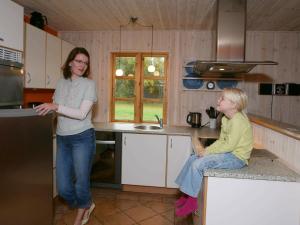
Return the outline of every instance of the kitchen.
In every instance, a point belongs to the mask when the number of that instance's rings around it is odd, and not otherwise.
[[[112,68],[111,53],[126,52],[150,52],[153,43],[153,53],[168,53],[167,80],[167,101],[165,121],[164,126],[180,126],[187,127],[186,116],[189,112],[202,112],[202,125],[209,121],[204,109],[216,105],[216,100],[220,92],[203,88],[199,90],[184,90],[182,82],[184,61],[188,59],[199,59],[210,60],[215,58],[215,39],[212,32],[214,29],[215,1],[179,1],[174,5],[166,1],[155,2],[151,4],[147,1],[129,1],[125,5],[123,0],[118,2],[118,6],[111,3],[100,3],[94,6],[91,2],[79,3],[72,3],[72,11],[76,16],[71,17],[65,9],[70,7],[67,2],[45,6],[42,2],[36,5],[33,1],[13,1],[25,6],[25,15],[30,16],[31,11],[38,11],[47,16],[50,27],[57,31],[60,38],[74,46],[83,46],[91,53],[92,78],[98,83],[98,103],[95,107],[93,122],[98,123],[106,123],[111,121],[111,80]],[[296,12],[300,9],[298,1],[291,1],[289,6],[281,6],[283,2],[279,1],[274,6],[272,1],[268,1],[263,4],[250,1],[247,7],[247,25],[245,58],[250,61],[259,61],[270,60],[278,62],[278,66],[260,65],[251,70],[251,74],[238,82],[238,86],[246,91],[250,97],[248,111],[253,115],[256,144],[271,151],[285,162],[290,168],[299,173],[300,169],[299,162],[300,157],[299,148],[299,96],[259,95],[258,91],[259,83],[299,83],[299,26],[295,25],[295,21],[299,20]],[[127,24],[131,16],[137,16],[139,24],[154,25],[153,38],[151,42],[151,30],[138,27],[133,29],[130,27],[122,29],[121,45],[119,26]],[[256,115],[279,122],[279,124],[269,124]],[[43,101],[32,92],[29,101]],[[51,92],[51,88],[39,91],[39,97]],[[272,15],[262,14],[270,10],[272,5]],[[294,18],[286,17],[281,18],[277,15],[291,16],[295,13]],[[25,67],[26,71],[26,47],[25,49]],[[99,21],[95,21],[96,16],[100,16]],[[58,17],[57,22],[51,17]],[[1,23],[1,28],[8,25]],[[284,132],[280,128],[285,127]],[[261,16],[265,15],[265,19]]]

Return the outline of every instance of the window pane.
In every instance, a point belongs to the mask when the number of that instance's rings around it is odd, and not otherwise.
[[[164,80],[153,80],[145,79],[144,82],[144,98],[163,98],[164,94]]]
[[[122,80],[116,79],[116,83],[115,96],[118,98],[130,98],[135,96],[134,93],[135,83],[134,85],[134,80]]]
[[[123,73],[123,75],[118,75],[121,76],[125,76],[134,77],[135,75],[135,68],[136,58],[134,57],[116,57],[115,60],[116,58],[115,66],[115,70],[120,69],[122,69]]]
[[[130,101],[115,101],[115,120],[134,120],[134,103]]]
[[[150,76],[162,77],[164,76],[164,72],[165,68],[164,67],[165,57],[144,57],[144,75],[145,77]],[[149,73],[148,68],[150,65],[154,65],[155,69],[154,72],[150,72]]]
[[[160,119],[163,115],[163,104],[162,102],[156,103],[158,102],[153,103],[145,102],[143,104],[143,121],[157,122],[157,118],[156,120],[155,115],[158,115]]]

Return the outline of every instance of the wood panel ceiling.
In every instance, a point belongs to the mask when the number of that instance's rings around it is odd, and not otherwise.
[[[59,31],[113,30],[118,29],[120,24],[127,24],[130,17],[138,17],[140,23],[147,25],[153,24],[155,29],[176,29],[199,30],[211,30],[215,28],[216,0],[12,0],[25,7],[25,14],[29,15],[34,11],[39,11],[48,18],[48,25]],[[247,7],[247,30],[262,30],[285,31],[300,31],[300,0],[248,0]]]

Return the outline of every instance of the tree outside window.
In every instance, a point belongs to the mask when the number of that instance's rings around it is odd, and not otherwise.
[[[153,54],[151,55],[143,53],[113,53],[112,57],[113,59],[112,90],[111,121],[138,122],[148,122],[150,123],[157,122],[155,115],[157,115],[166,122],[166,82],[167,54]],[[149,72],[148,70],[149,65],[155,65],[155,72]],[[116,69],[122,69],[122,75],[116,75]]]

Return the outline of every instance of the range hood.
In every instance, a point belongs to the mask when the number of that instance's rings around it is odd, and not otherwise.
[[[211,73],[229,75],[227,74],[233,75],[243,73],[247,73],[253,69],[257,65],[277,65],[278,63],[271,61],[245,61],[246,18],[246,8],[247,0],[217,0],[217,30],[216,37],[217,35],[216,52],[216,60],[197,60],[194,65],[194,72],[201,74]]]

